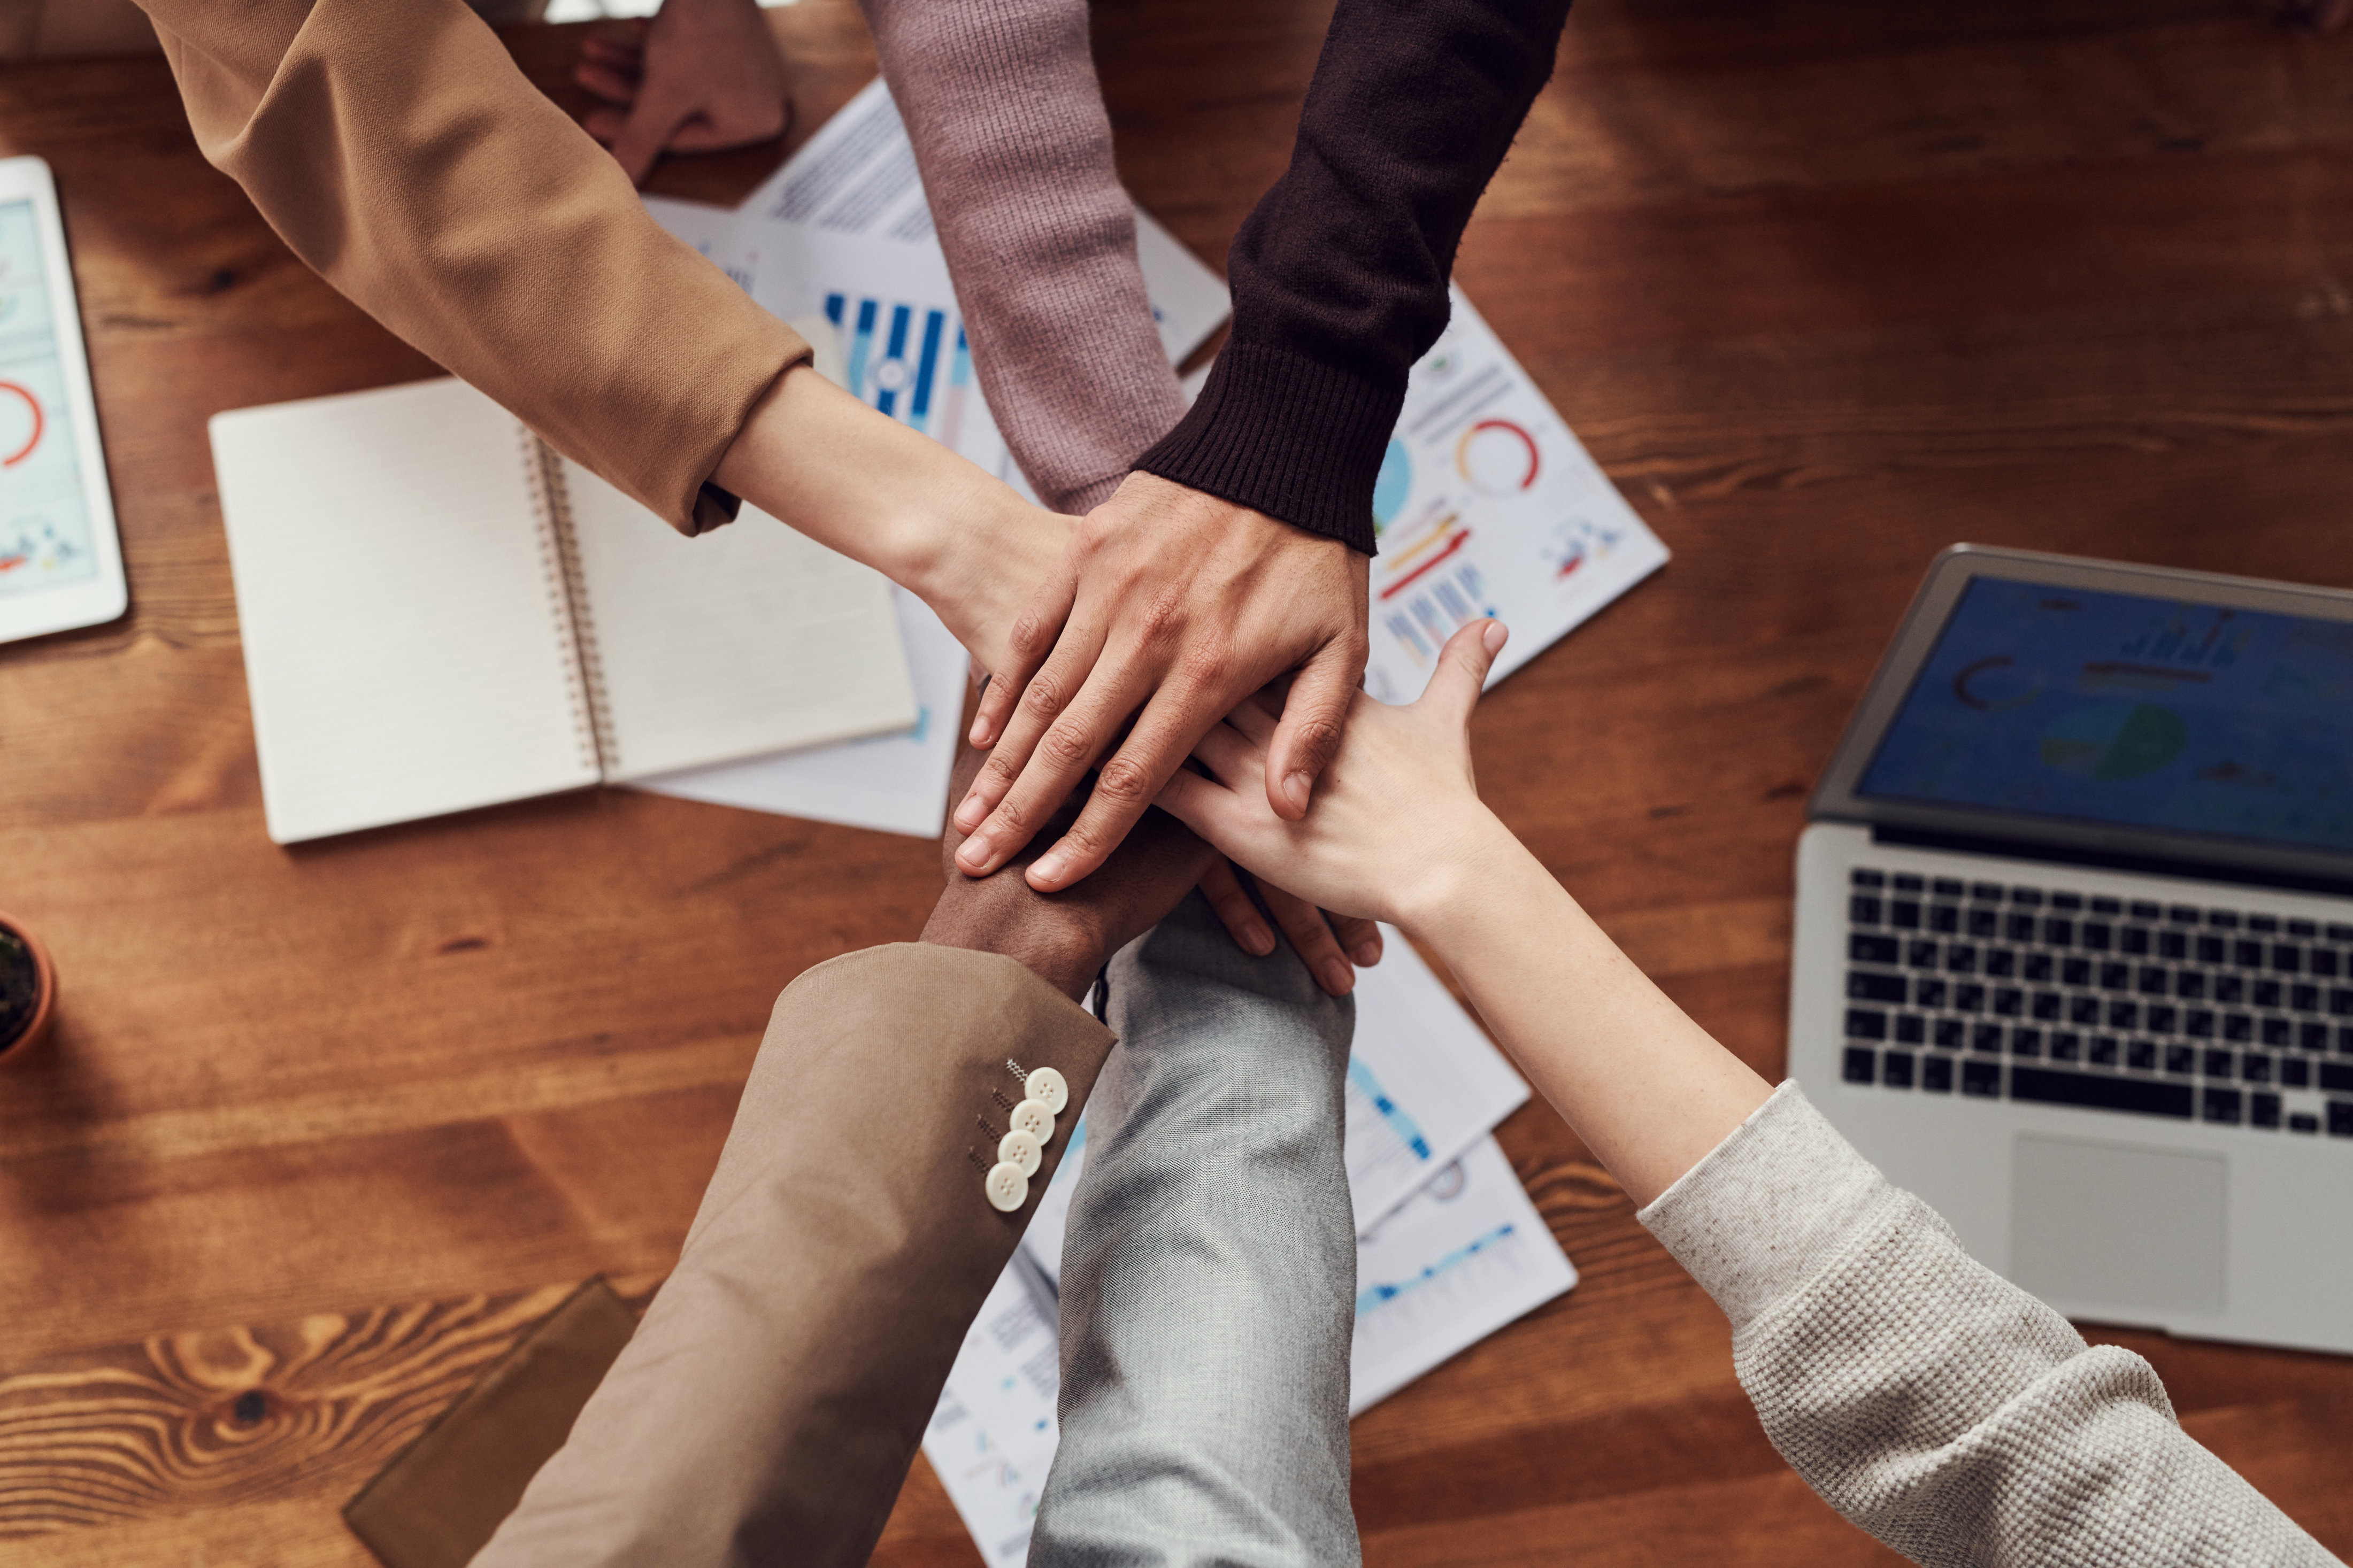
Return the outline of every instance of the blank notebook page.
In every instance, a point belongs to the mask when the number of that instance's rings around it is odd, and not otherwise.
[[[575,462],[560,461],[583,584],[575,600],[607,715],[606,776],[616,781],[909,728],[916,719],[916,704],[886,580],[747,506],[734,523],[690,540]]]
[[[463,383],[446,380],[218,415],[210,429],[227,528],[270,837],[281,844],[559,791],[598,781],[592,734],[582,721],[560,578],[546,553],[524,445],[512,417]]]

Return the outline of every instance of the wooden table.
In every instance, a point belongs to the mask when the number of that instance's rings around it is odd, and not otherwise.
[[[280,851],[264,838],[236,617],[203,423],[216,410],[420,377],[432,369],[319,283],[193,150],[164,65],[151,58],[0,69],[0,151],[47,156],[63,191],[134,601],[116,626],[0,648],[0,903],[47,936],[65,978],[55,1043],[0,1075],[0,1556],[22,1564],[364,1563],[335,1510],[539,1312],[595,1271],[645,1292],[673,1260],[776,990],[813,962],[915,931],[938,884],[936,850],[914,841],[608,790]],[[1807,792],[1927,559],[1959,538],[2353,586],[2353,46],[2289,36],[2239,0],[1994,0],[1970,6],[1588,0],[1573,17],[1561,64],[1462,246],[1459,280],[1676,555],[1671,567],[1499,689],[1477,719],[1481,779],[1506,819],[1688,1010],[1765,1072],[1782,1065],[1792,847]],[[1731,1373],[1724,1319],[1633,1221],[1628,1203],[1555,1116],[1530,1107],[1503,1141],[1584,1279],[1575,1292],[1416,1384],[1356,1424],[1356,1497],[1370,1563],[1824,1563],[1888,1560],[1812,1497],[1767,1445]],[[1282,162],[1327,12],[1316,0],[1110,0],[1097,42],[1129,184],[1180,237],[1213,260]],[[2353,1361],[2102,1332],[2157,1363],[2189,1427],[2339,1552],[2353,1552]],[[804,133],[871,74],[871,48],[846,0],[809,0],[776,16],[796,60]],[[892,1565],[976,1560],[936,1480],[919,1461],[876,1559]],[[659,189],[733,200],[782,155],[776,147],[670,168]],[[515,46],[559,97],[573,36],[537,30]]]

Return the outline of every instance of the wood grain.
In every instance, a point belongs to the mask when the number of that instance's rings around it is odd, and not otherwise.
[[[776,990],[811,963],[915,931],[937,886],[936,851],[917,842],[615,791],[536,802],[282,852],[264,839],[235,616],[203,422],[219,409],[435,374],[303,268],[192,145],[161,60],[16,66],[0,74],[0,153],[38,152],[58,173],[134,601],[116,626],[0,647],[0,903],[43,931],[65,977],[57,1039],[0,1073],[0,1549],[11,1565],[364,1564],[336,1508],[539,1311],[600,1270],[649,1288],[675,1258]],[[2353,44],[2285,33],[2243,0],[1996,0],[1957,9],[1833,0],[1585,0],[1547,89],[1462,243],[1458,279],[1675,555],[1673,564],[1493,692],[1475,721],[1482,784],[1504,817],[1693,1016],[1767,1074],[1783,1062],[1792,849],[1807,793],[1929,556],[1962,538],[2353,586]],[[1770,1450],[1731,1373],[1726,1326],[1556,1117],[1531,1106],[1502,1130],[1505,1150],[1583,1275],[1581,1286],[1357,1420],[1355,1493],[1369,1563],[1890,1562],[1813,1498]],[[1329,0],[1133,0],[1096,11],[1095,47],[1128,185],[1211,262],[1285,160]],[[2353,1362],[2093,1328],[2155,1363],[2190,1429],[2339,1553],[2353,1552]],[[806,0],[777,12],[799,112],[784,142],[663,167],[665,194],[733,201],[871,76],[874,57],[850,0]],[[977,1561],[937,1480],[918,1462],[875,1558],[896,1568]],[[524,68],[570,109],[571,29],[512,34]]]

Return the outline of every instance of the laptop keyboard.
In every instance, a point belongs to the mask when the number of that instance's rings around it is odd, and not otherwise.
[[[2353,926],[2196,907],[1855,868],[1849,895],[1843,1079],[1892,1090],[2066,1105],[2301,1134],[2353,1138]]]

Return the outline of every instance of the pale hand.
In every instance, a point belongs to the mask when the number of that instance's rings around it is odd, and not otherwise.
[[[1029,881],[1042,891],[1067,887],[1092,871],[1142,816],[1198,741],[1226,714],[1280,675],[1295,671],[1280,721],[1269,721],[1269,809],[1296,820],[1336,747],[1366,660],[1366,559],[1345,545],[1142,472],[1079,524],[1060,563],[1013,630],[1013,658],[997,667],[970,737],[992,753],[954,820],[971,835],[956,862],[969,875],[987,874],[1028,844],[1091,768],[1101,769],[1086,807],[1067,833],[1028,868]]]
[[[592,34],[585,40],[574,79],[609,105],[588,113],[584,127],[609,148],[633,183],[642,184],[662,152],[707,153],[770,140],[783,134],[791,116],[783,61],[755,0],[667,0],[653,18]]]
[[[1311,810],[1298,822],[1278,816],[1268,802],[1265,782],[1277,721],[1260,704],[1246,704],[1204,736],[1194,752],[1215,777],[1179,771],[1160,792],[1156,803],[1248,870],[1340,915],[1388,921],[1412,931],[1482,858],[1515,843],[1477,796],[1466,728],[1488,670],[1508,635],[1500,623],[1484,620],[1463,627],[1448,642],[1423,697],[1410,706],[1388,707],[1356,692],[1341,746],[1324,773]]]

